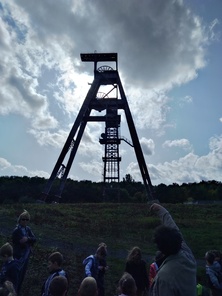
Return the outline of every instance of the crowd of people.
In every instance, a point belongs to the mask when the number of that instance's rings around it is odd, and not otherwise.
[[[142,259],[142,254],[141,250],[138,246],[134,246],[129,252],[126,260],[125,269],[123,274],[119,281],[117,291],[113,291],[113,295],[126,296],[206,296],[222,296],[222,257],[220,251],[216,250],[210,250],[205,254],[206,264],[206,275],[208,282],[208,289],[197,282],[196,265],[196,261],[192,252],[186,243],[178,227],[170,214],[164,207],[155,202],[150,208],[151,212],[158,216],[162,224],[156,228],[154,232],[154,242],[158,248],[153,263],[147,267],[147,263]],[[0,253],[3,263],[0,275],[0,296],[19,296],[21,293],[21,288],[27,269],[32,247],[36,243],[36,238],[28,224],[30,217],[29,212],[25,211],[18,217],[18,224],[12,234],[12,245],[8,242],[3,245],[0,249]],[[78,296],[105,296],[105,289],[104,278],[106,271],[110,269],[107,264],[107,245],[104,243],[100,243],[97,248],[95,254],[87,256],[83,261],[85,276],[81,283],[77,293]],[[48,256],[48,267],[49,275],[43,284],[39,295],[44,296],[66,296],[68,293],[70,282],[68,274],[63,268],[63,255],[59,252],[54,252]]]

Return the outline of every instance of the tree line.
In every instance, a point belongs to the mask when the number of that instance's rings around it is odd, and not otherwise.
[[[94,182],[86,180],[78,181],[67,179],[61,198],[57,198],[56,194],[59,184],[59,179],[54,182],[50,195],[46,197],[46,202],[77,203],[94,203],[105,202],[138,203],[142,203],[147,201],[147,197],[144,186],[141,182],[137,182],[132,178],[130,174],[127,174],[121,182],[105,184],[102,182]],[[180,185],[174,183],[170,185],[160,184],[153,187],[154,197],[163,203],[179,203],[201,201],[222,201],[222,187],[220,182],[212,180],[213,181],[202,181],[198,183],[184,183]],[[31,177],[3,176],[0,179],[0,204],[17,203],[33,203],[41,200],[43,190],[47,182],[47,179],[39,177]]]

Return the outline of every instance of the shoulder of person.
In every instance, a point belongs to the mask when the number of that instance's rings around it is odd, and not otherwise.
[[[13,230],[13,234],[21,230],[22,229],[18,226],[20,225],[16,225],[16,226]]]
[[[93,255],[91,255],[87,257],[83,260],[83,263],[84,265],[88,263],[89,261],[93,261],[94,263],[95,259],[95,256]]]

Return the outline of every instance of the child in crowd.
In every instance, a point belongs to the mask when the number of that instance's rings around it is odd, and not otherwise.
[[[83,261],[83,265],[85,265],[85,274],[87,278],[89,276],[95,278],[98,288],[98,296],[103,296],[105,295],[104,284],[104,277],[105,273],[108,268],[106,260],[107,252],[107,245],[104,243],[100,243],[96,251],[95,255],[91,255],[84,259]]]
[[[55,276],[52,280],[49,287],[50,296],[65,296],[67,295],[68,285],[68,281],[66,277],[62,276]]]
[[[160,266],[164,260],[165,258],[161,251],[157,251],[155,256],[154,261],[150,266],[149,273],[149,284],[151,288],[154,279]]]
[[[119,296],[136,296],[137,294],[136,295],[137,290],[136,283],[133,277],[129,273],[125,272],[124,273],[119,281],[118,289],[117,293],[118,291]]]
[[[127,259],[125,268],[125,272],[129,273],[133,278],[135,281],[137,289],[136,296],[140,296],[144,295],[145,291],[148,291],[149,287],[148,275],[146,263],[142,258],[142,254],[141,249],[137,246],[135,246],[129,251]]]
[[[36,241],[36,238],[28,224],[30,220],[30,214],[25,209],[20,215],[18,218],[18,224],[14,230],[13,231],[12,236],[13,254],[14,258],[19,260],[20,264],[19,285],[17,291],[18,295],[26,273],[31,252],[32,252],[32,248]]]
[[[63,255],[59,252],[55,252],[51,254],[48,259],[48,268],[50,275],[45,282],[42,288],[42,292],[41,295],[44,296],[48,296],[50,295],[49,290],[50,285],[54,277],[58,276],[62,276],[66,278],[69,284],[68,276],[67,274],[62,268],[63,259]]]
[[[215,259],[213,259],[219,263],[221,267],[221,272],[222,270],[222,253],[218,250],[212,250],[213,255],[214,253]]]
[[[20,268],[19,261],[13,258],[13,249],[11,245],[12,244],[7,243],[3,245],[0,250],[0,256],[1,256],[4,263],[3,264],[0,274],[0,281],[1,285],[6,281],[10,281],[13,285],[15,290],[18,291],[19,281],[19,276]]]
[[[82,281],[78,291],[78,296],[98,296],[98,290],[96,280],[92,277],[88,276],[90,277],[87,277]]]
[[[208,283],[209,287],[211,290],[212,296],[221,296],[222,294],[222,274],[221,267],[220,263],[216,260],[215,259],[215,251],[211,251],[213,250],[206,252],[205,256],[206,262],[206,272],[208,279]]]
[[[13,284],[13,283],[9,281],[5,281],[0,287],[0,296],[17,296],[17,295],[14,289]]]

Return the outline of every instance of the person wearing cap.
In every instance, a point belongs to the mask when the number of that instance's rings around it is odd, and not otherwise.
[[[13,231],[12,236],[13,254],[14,258],[19,260],[20,264],[20,269],[19,284],[18,291],[20,291],[21,285],[23,281],[27,268],[29,259],[32,249],[33,246],[36,241],[36,238],[31,229],[28,225],[27,225],[30,220],[30,214],[25,209],[20,215],[17,220],[18,224],[17,225]]]

